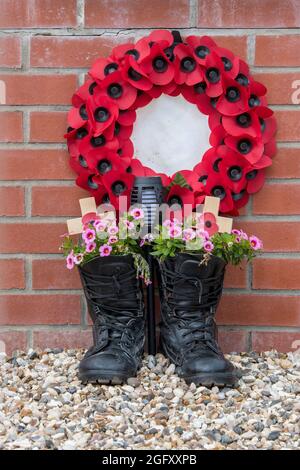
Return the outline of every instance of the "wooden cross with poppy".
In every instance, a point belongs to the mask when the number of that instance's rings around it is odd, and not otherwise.
[[[69,235],[73,235],[82,233],[85,224],[87,224],[92,221],[99,219],[111,220],[115,220],[115,212],[109,211],[99,214],[97,210],[96,202],[94,197],[89,198],[84,198],[79,200],[81,211],[82,216],[78,218],[72,219],[67,220],[68,231]]]
[[[220,199],[216,197],[206,196],[204,203],[203,211],[201,217],[203,224],[203,228],[208,232],[210,236],[217,232],[225,233],[224,232],[230,233],[232,229],[233,219],[226,217],[222,217],[218,215],[220,203]]]

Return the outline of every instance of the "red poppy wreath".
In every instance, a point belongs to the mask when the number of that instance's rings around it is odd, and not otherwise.
[[[74,93],[72,100],[73,106],[68,115],[68,130],[66,135],[70,157],[70,164],[77,174],[76,184],[89,191],[98,204],[110,202],[117,208],[119,195],[129,195],[133,185],[135,176],[160,176],[165,189],[167,203],[176,202],[196,205],[202,203],[206,195],[220,197],[220,212],[237,215],[239,209],[247,203],[250,194],[257,192],[263,186],[265,168],[271,165],[276,148],[275,139],[276,123],[272,111],[267,107],[265,86],[253,79],[245,62],[228,50],[220,47],[209,37],[188,36],[183,42],[178,32],[157,30],[136,42],[115,47],[108,58],[99,58],[89,71],[89,80]],[[130,139],[138,108],[143,107],[163,94],[174,96],[181,95],[189,102],[197,106],[200,112],[208,116],[208,122],[211,132],[209,141],[211,148],[199,157],[199,162],[192,170],[182,169],[174,175],[157,173],[134,157],[134,146]]]

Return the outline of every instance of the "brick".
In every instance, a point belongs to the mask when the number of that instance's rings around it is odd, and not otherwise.
[[[247,286],[247,268],[246,263],[241,264],[243,265],[236,266],[230,265],[226,268],[226,272],[224,282],[224,287],[227,288],[246,288]]]
[[[274,349],[281,352],[286,352],[299,350],[300,346],[300,332],[293,332],[279,331],[275,332],[261,331],[252,331],[252,349],[257,352],[268,351]]]
[[[295,289],[300,289],[300,259],[286,259],[256,259],[253,263],[253,278],[252,287],[255,289],[286,289],[290,290]]]
[[[64,259],[58,260],[45,259],[43,260],[32,260],[32,283],[33,289],[70,289],[81,289],[82,285],[80,279],[77,269],[69,270],[66,267]]]
[[[66,131],[67,127],[67,114],[63,112],[35,112],[30,112],[30,142],[36,142],[65,143],[64,135]]]
[[[147,0],[85,0],[85,27],[110,28],[164,28],[185,27],[189,26],[189,0],[183,0],[151,0],[151,3]]]
[[[280,0],[251,0],[251,3],[247,0],[218,0],[199,0],[198,15],[198,27],[217,28],[286,28],[299,27],[300,23],[299,5],[298,0],[287,0],[283,2]]]
[[[44,186],[42,187],[36,187],[32,188],[32,215],[37,216],[79,216],[81,215],[79,203],[79,199],[85,197],[89,197],[86,191],[76,186],[72,187],[65,187],[61,186],[53,187]],[[62,200],[64,204],[60,204]]]
[[[61,330],[60,331],[46,330],[35,331],[33,334],[33,342],[34,348],[39,348],[43,349],[50,348],[62,348],[69,349],[82,348],[86,349],[90,347],[92,343],[92,334],[90,329],[81,330]]]
[[[253,293],[249,294],[239,294],[231,295],[227,294],[223,295],[217,314],[217,323],[223,325],[255,325],[266,326],[270,325],[277,326],[299,326],[300,320],[300,300],[299,296],[267,295],[256,295]]]
[[[253,200],[253,214],[278,215],[300,215],[300,180],[298,184],[266,184]]]
[[[24,188],[18,187],[10,187],[0,186],[0,216],[22,216],[25,214],[24,201]]]
[[[0,180],[57,180],[66,179],[71,180],[75,179],[75,174],[71,169],[68,162],[69,156],[66,150],[48,150],[6,149],[0,149]]]
[[[212,36],[218,45],[218,46],[226,48],[233,52],[235,54],[246,60],[247,54],[247,37],[245,36]]]
[[[14,351],[18,350],[27,351],[27,336],[26,332],[22,331],[0,331],[0,352],[6,352],[7,356],[11,356]]]
[[[286,148],[282,147],[277,149],[276,157],[273,159],[272,166],[266,170],[266,176],[269,178],[285,178],[289,179],[294,178],[300,178],[300,153],[298,148]]]
[[[239,352],[244,352],[248,350],[248,338],[249,334],[247,331],[239,330],[233,330],[218,328],[218,341],[221,348],[224,353]]]
[[[0,289],[25,289],[25,275],[24,260],[20,259],[0,259]]]
[[[117,45],[116,40],[109,36],[74,36],[68,37],[66,36],[58,37],[36,36],[31,39],[31,52],[30,59],[32,67],[80,67],[78,68],[90,67],[95,60],[99,57],[104,57],[110,55],[112,48]],[[131,40],[126,35],[126,42]]]
[[[1,0],[1,8],[0,27],[5,28],[32,28],[55,27],[67,27],[76,26],[76,0],[49,0]]]
[[[0,37],[0,66],[4,68],[21,68],[21,42],[20,38],[15,37],[11,36]]]
[[[0,226],[0,253],[58,253],[61,242],[60,235],[66,232],[66,224],[52,223],[14,223],[6,224],[2,223]]]
[[[13,112],[0,112],[0,142],[23,142],[23,126],[22,122],[23,114],[22,112],[15,111]]]
[[[72,74],[60,75],[30,75],[20,74],[16,75],[4,74],[0,74],[0,80],[4,81],[6,86],[6,105],[40,105],[70,104],[72,96],[77,87],[77,76]]]
[[[265,66],[288,67],[299,66],[300,60],[300,35],[278,35],[274,36],[256,36],[255,59],[255,65],[260,66]]]
[[[276,111],[275,115],[277,120],[277,124],[278,128],[276,136],[276,140],[284,142],[288,141],[295,142],[299,141],[300,135],[300,111]]]
[[[278,222],[273,220],[269,222],[249,222],[239,221],[238,225],[234,224],[237,228],[241,228],[250,235],[253,234],[257,235],[264,242],[264,252],[296,252],[300,251],[300,239],[299,235],[300,231],[300,223],[291,221],[283,222]]]
[[[298,104],[293,102],[293,99],[297,99],[300,100],[300,81],[298,73],[279,73],[275,72],[273,73],[255,73],[254,78],[258,81],[264,84],[267,88],[267,100],[270,105],[281,104]]]
[[[47,324],[76,324],[80,323],[81,300],[79,295],[49,295],[39,295],[22,294],[18,295],[0,295],[0,324],[5,325],[18,325]]]

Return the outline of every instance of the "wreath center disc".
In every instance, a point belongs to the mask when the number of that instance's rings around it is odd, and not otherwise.
[[[184,169],[191,170],[200,162],[205,152],[210,148],[209,137],[211,132],[208,125],[208,120],[207,116],[199,112],[196,106],[188,102],[181,96],[172,97],[163,95],[148,104],[148,106],[138,109],[136,113],[137,117],[131,138],[134,145],[134,155],[146,166],[151,168],[158,173],[164,173],[170,176],[179,171]]]

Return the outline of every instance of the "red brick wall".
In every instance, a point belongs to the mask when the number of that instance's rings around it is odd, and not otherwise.
[[[78,197],[85,194],[74,186],[74,177],[67,164],[67,154],[62,136],[65,128],[65,118],[73,90],[84,81],[85,73],[95,58],[109,53],[113,45],[139,37],[153,28],[176,28],[185,33],[206,34],[214,36],[220,44],[231,49],[249,63],[254,74],[269,87],[269,101],[278,118],[278,152],[264,189],[254,197],[236,224],[261,236],[265,243],[265,253],[250,266],[228,270],[225,293],[218,314],[221,341],[226,350],[262,350],[276,347],[282,350],[292,349],[292,342],[300,339],[300,113],[297,101],[293,104],[292,97],[300,83],[300,0],[31,0],[0,0],[0,79],[6,83],[6,104],[2,106],[0,117],[0,208],[1,212],[0,263],[0,340],[5,341],[9,350],[34,346],[86,346],[89,341],[88,321],[77,274],[66,271],[58,251],[59,235],[65,231],[64,218],[78,214]]]

